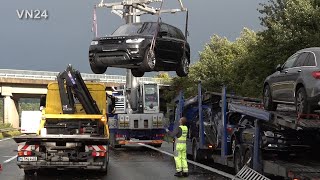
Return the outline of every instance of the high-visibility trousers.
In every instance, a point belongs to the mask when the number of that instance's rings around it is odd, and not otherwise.
[[[174,156],[176,167],[176,171],[179,172],[188,172],[187,156],[186,149],[187,151],[186,147],[186,143],[176,143],[174,155],[176,156]]]

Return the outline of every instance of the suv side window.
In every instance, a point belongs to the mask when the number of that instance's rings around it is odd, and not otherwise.
[[[178,35],[178,38],[182,40],[185,40],[185,38],[181,30],[177,28],[175,28]]]
[[[161,32],[167,32],[168,33],[167,36],[164,37],[170,37],[170,33],[168,25],[164,24],[161,24],[160,31]]]
[[[179,39],[178,36],[178,34],[176,32],[174,27],[173,26],[169,26],[170,35],[172,35],[170,37],[174,38]]]
[[[150,35],[154,35],[157,30],[159,27],[157,23],[148,23],[149,27],[148,25],[148,34]]]
[[[308,58],[309,53],[305,52],[304,52],[300,54],[297,59],[294,65],[294,67],[299,67],[304,66],[307,56]]]
[[[181,31],[181,30],[175,27],[171,26],[170,25],[170,30],[173,38],[180,39],[181,40],[185,40],[184,36]]]
[[[292,68],[294,63],[295,62],[298,55],[297,54],[292,56],[285,62],[285,63],[282,67],[282,69],[285,69]]]
[[[314,53],[308,53],[308,57],[307,57],[305,62],[304,65],[305,66],[316,66],[315,57]]]

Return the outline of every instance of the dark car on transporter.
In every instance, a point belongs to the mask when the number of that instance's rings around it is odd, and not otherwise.
[[[156,71],[175,71],[179,77],[188,76],[190,60],[190,47],[186,39],[181,30],[173,26],[164,23],[150,22],[143,22],[141,23],[134,23],[122,25],[110,36],[95,38],[91,43],[89,51],[89,61],[92,71],[97,74],[101,74],[105,72],[108,67],[114,67],[131,69],[133,76],[142,77],[145,72]],[[156,35],[155,45],[152,49],[152,41]]]
[[[310,144],[313,143],[309,135],[300,131],[289,129],[275,129],[266,125],[261,124],[260,137],[260,142],[259,144],[263,159],[274,159],[274,156],[278,156],[278,158],[283,159],[293,158],[302,154],[311,152],[311,148]],[[231,152],[233,152],[235,157],[235,164],[236,172],[240,171],[241,167],[248,162],[249,166],[253,168],[253,161],[249,161],[253,156],[254,145],[255,137],[255,118],[245,115],[241,115],[238,126],[235,130],[233,136],[232,134]],[[241,151],[237,148],[239,146],[243,147]],[[240,162],[241,156],[244,158]]]
[[[265,83],[264,81],[263,99],[264,108],[267,110],[276,111],[278,103],[285,104],[295,104],[297,113],[300,114],[308,114],[319,108],[320,94],[320,47],[315,47],[300,50],[288,58],[286,62],[282,65],[279,64],[276,69],[276,72],[266,78]]]

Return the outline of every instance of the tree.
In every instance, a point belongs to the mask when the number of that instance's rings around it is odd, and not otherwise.
[[[198,79],[202,80],[204,88],[210,91],[220,91],[222,85],[226,85],[229,91],[232,91],[239,95],[255,97],[261,97],[264,81],[266,77],[274,72],[276,65],[284,63],[288,57],[297,51],[304,48],[318,46],[320,45],[320,0],[270,0],[266,3],[262,4],[259,10],[261,14],[260,20],[264,30],[257,33],[245,28],[241,33],[240,37],[233,42],[231,42],[227,39],[214,34],[209,43],[205,45],[204,49],[200,54],[200,58],[198,62],[191,66],[190,73],[188,78],[173,78],[173,86],[185,89],[187,95],[191,95],[196,93],[196,83]]]
[[[213,35],[209,43],[206,44],[203,51],[200,54],[200,58],[198,62],[194,64],[190,67],[190,72],[187,78],[174,78],[172,85],[176,91],[183,88],[187,97],[196,94],[197,90],[197,84],[200,79],[203,85],[204,89],[210,91],[216,91],[220,92],[223,85],[225,85],[232,91],[239,91],[238,88],[240,88],[238,81],[242,81],[242,77],[243,73],[242,71],[246,66],[246,60],[247,59],[243,58],[248,51],[249,46],[255,44],[257,40],[257,37],[255,32],[246,28],[244,28],[239,38],[234,42],[230,41],[224,37],[220,37],[217,35]]]
[[[161,72],[154,77],[157,78],[161,79],[161,83],[166,84],[170,84],[172,78],[170,76],[167,72]]]

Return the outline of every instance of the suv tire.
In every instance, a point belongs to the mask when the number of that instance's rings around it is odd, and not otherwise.
[[[93,63],[90,63],[90,67],[93,73],[97,74],[101,74],[105,73],[105,72],[107,68],[105,67],[106,68],[102,67],[99,67]]]
[[[176,71],[176,74],[180,77],[184,77],[188,75],[189,71],[189,64],[190,66],[189,60],[185,54],[184,54],[182,58]]]
[[[269,85],[267,85],[264,87],[263,94],[263,102],[264,108],[265,110],[274,111],[277,109],[277,103],[273,102],[271,90]]]
[[[146,49],[144,56],[143,62],[142,63],[142,67],[144,71],[150,71],[154,70],[156,63],[156,58],[154,50],[151,50],[149,45]],[[140,77],[142,76],[138,76],[136,77]]]
[[[243,166],[241,159],[241,155],[238,149],[237,148],[234,152],[234,159],[235,173],[238,173],[241,169]]]
[[[310,112],[310,106],[307,100],[307,95],[305,89],[302,87],[298,89],[296,94],[295,101],[296,108],[297,114],[309,114]]]
[[[144,76],[144,72],[137,69],[132,69],[131,72],[134,77],[140,77]]]

